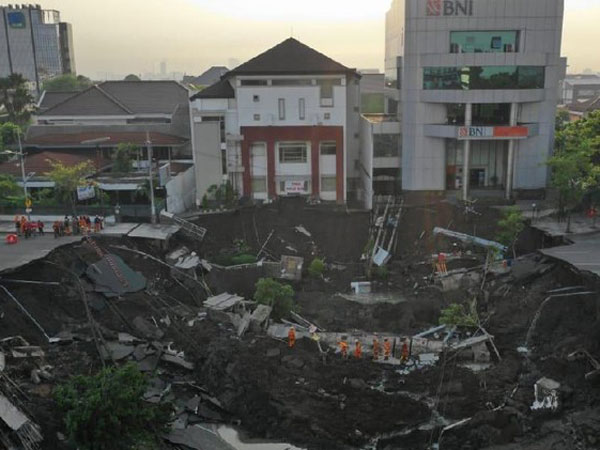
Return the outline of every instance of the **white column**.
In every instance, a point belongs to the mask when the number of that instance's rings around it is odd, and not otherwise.
[[[469,174],[470,154],[471,142],[468,138],[464,141],[463,162],[463,200],[468,200],[469,192]],[[468,103],[465,106],[465,126],[469,128],[472,124],[472,104]]]
[[[514,163],[514,157],[516,141],[515,139],[511,139],[509,142],[507,164],[507,169],[506,188],[505,197],[508,201],[512,195],[513,183],[514,173],[513,175]],[[510,122],[509,126],[516,126],[517,122],[518,104],[516,103],[511,103]]]

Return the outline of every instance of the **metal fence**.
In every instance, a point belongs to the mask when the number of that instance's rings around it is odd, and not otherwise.
[[[136,219],[144,219],[149,220],[151,215],[150,204],[135,204],[133,205],[119,205],[119,215],[121,218]],[[75,205],[75,215],[82,215],[93,216],[97,215],[106,216],[115,215],[115,205]],[[40,206],[38,207],[34,204],[32,208],[32,214],[39,215],[52,215],[56,216],[69,215],[74,214],[70,206]],[[17,207],[12,203],[4,203],[0,202],[0,214],[10,215],[17,214],[22,214],[25,212],[23,207]],[[157,200],[156,207],[157,215],[165,206],[165,200]]]

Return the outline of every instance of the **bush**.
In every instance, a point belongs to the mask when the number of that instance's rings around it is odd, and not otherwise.
[[[290,312],[294,310],[294,289],[289,285],[280,283],[270,278],[261,278],[256,284],[256,290],[253,298],[259,303],[273,307],[272,316],[276,321],[289,316]]]
[[[231,257],[231,265],[251,264],[256,262],[256,258],[254,255],[248,254],[241,254]]]
[[[516,258],[516,250],[515,246],[519,236],[525,227],[522,212],[518,207],[511,207],[502,211],[502,217],[498,222],[499,232],[498,230],[497,240],[508,248],[512,250],[514,258]]]
[[[54,395],[59,407],[65,414],[64,418],[68,437],[80,450],[130,450],[134,448],[153,448],[158,441],[160,434],[166,430],[170,415],[170,404],[155,405],[147,403],[142,399],[147,387],[147,380],[134,364],[129,364],[120,368],[111,367],[91,376],[76,376],[56,389]]]
[[[311,277],[316,278],[321,278],[325,270],[325,264],[323,260],[319,258],[315,258],[310,264],[308,268],[308,272]]]
[[[478,326],[479,321],[474,302],[468,310],[464,305],[453,303],[441,311],[439,321],[440,325],[472,327],[474,328]]]

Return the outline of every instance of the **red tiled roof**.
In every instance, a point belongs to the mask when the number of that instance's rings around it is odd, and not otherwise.
[[[142,146],[146,144],[146,132],[82,132],[80,133],[58,134],[49,134],[31,137],[24,144],[31,146],[64,146],[113,147],[121,143],[129,143]],[[164,146],[181,145],[186,143],[187,139],[177,136],[155,132],[150,132],[149,135],[154,146]],[[101,142],[93,143],[85,142],[109,137],[109,139]]]
[[[89,151],[78,151],[74,152],[62,151],[44,151],[37,153],[30,153],[25,156],[25,168],[27,173],[35,172],[37,177],[42,177],[47,172],[52,169],[51,162],[60,162],[67,166],[71,166],[90,160],[98,170],[109,165],[111,161],[98,156],[96,151],[91,150]],[[15,176],[20,179],[21,175],[20,158],[5,162],[0,164],[0,174],[7,174]]]

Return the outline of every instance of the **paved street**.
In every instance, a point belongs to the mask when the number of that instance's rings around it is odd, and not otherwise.
[[[9,245],[5,243],[4,236],[0,234],[2,241],[0,244],[0,272],[10,269],[16,268],[30,262],[44,257],[54,249],[67,244],[81,240],[82,236],[70,237],[64,237],[55,239],[51,233],[46,233],[46,235],[27,239],[19,239],[18,244]]]
[[[569,239],[574,242],[573,245],[562,246],[541,250],[544,254],[564,261],[575,266],[578,270],[587,271],[600,275],[600,233],[596,233],[588,235],[569,236]]]

